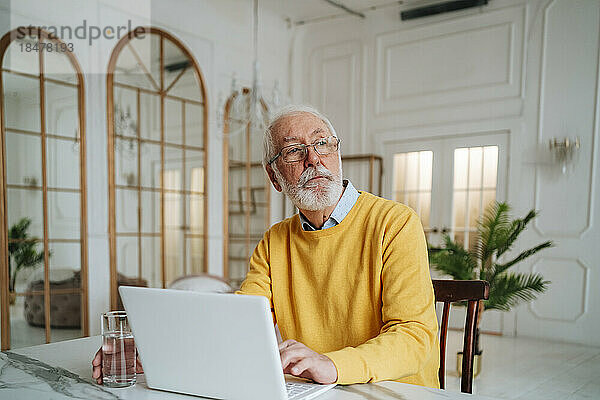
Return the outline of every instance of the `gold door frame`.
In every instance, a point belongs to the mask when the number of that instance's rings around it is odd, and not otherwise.
[[[114,76],[117,60],[123,48],[138,34],[152,34],[160,36],[160,80],[158,90],[150,92],[160,94],[160,105],[161,119],[160,123],[161,139],[161,186],[160,190],[161,206],[160,218],[161,232],[161,277],[163,289],[166,285],[165,278],[165,224],[164,205],[165,191],[163,182],[165,150],[165,96],[168,88],[164,89],[164,43],[165,39],[177,46],[190,61],[202,95],[203,115],[203,144],[202,148],[204,159],[204,177],[203,198],[204,202],[203,241],[204,250],[203,257],[203,269],[206,273],[208,269],[207,251],[208,247],[208,208],[207,204],[208,152],[208,102],[206,94],[205,81],[195,58],[183,43],[174,36],[161,29],[153,27],[137,27],[122,38],[115,46],[111,54],[107,70],[107,119],[108,133],[107,138],[109,214],[108,224],[109,242],[110,288],[111,309],[117,309],[118,304],[117,277],[116,227],[115,182],[115,138],[114,115]],[[140,141],[139,132],[139,120],[138,122],[138,136],[136,140]],[[130,86],[135,90],[141,90],[137,87]],[[138,238],[142,236],[138,228]],[[138,189],[140,189],[140,183],[138,178]],[[138,208],[138,221],[140,216]],[[138,153],[138,165],[140,159]],[[140,147],[138,142],[138,152]],[[141,268],[141,263],[137,268]]]
[[[19,36],[19,32],[15,29],[5,34],[0,40],[0,66],[3,72],[8,72],[39,79],[40,83],[40,123],[42,178],[43,216],[44,280],[44,295],[45,333],[46,343],[50,342],[51,337],[50,328],[50,298],[48,216],[47,197],[48,189],[46,171],[46,138],[53,138],[73,141],[73,138],[50,134],[46,133],[45,108],[45,81],[78,88],[79,138],[79,147],[80,157],[79,161],[80,175],[79,183],[80,201],[80,239],[75,241],[79,242],[81,255],[81,287],[73,292],[81,292],[81,326],[84,337],[89,335],[88,314],[88,270],[87,237],[87,203],[86,160],[84,82],[81,68],[74,54],[68,50],[64,52],[68,57],[76,73],[77,79],[77,85],[50,78],[44,77],[44,51],[39,51],[39,75],[11,71],[3,67],[4,56],[11,42]],[[7,185],[6,180],[6,157],[4,99],[3,80],[0,76],[0,143],[1,147],[0,170],[0,219],[2,243],[0,247],[0,286],[2,307],[1,308],[1,350],[10,349],[10,317],[8,285],[9,279],[8,254],[8,214],[6,198]],[[46,31],[36,27],[36,34],[39,46],[42,41],[49,41],[56,45],[65,44],[60,39]],[[22,131],[22,133],[38,134],[36,132]]]
[[[223,163],[223,276],[228,280],[230,279],[229,274],[229,210],[230,206],[229,199],[229,171],[231,167],[229,157],[229,126],[231,107],[233,102],[240,94],[247,95],[251,92],[250,88],[245,87],[240,91],[233,94],[228,98],[225,104],[224,116]],[[251,192],[250,171],[252,167],[262,166],[262,162],[258,163],[251,163],[251,149],[250,145],[251,127],[248,123],[245,129],[246,143],[246,162],[236,167],[246,168],[246,202],[242,200],[242,206],[244,210],[246,231],[244,237],[238,239],[243,239],[246,247],[246,254],[249,254],[249,248],[251,243],[249,227],[250,223],[250,207],[244,207],[244,203],[251,202]],[[266,203],[265,228],[268,228],[270,223],[271,205],[270,196],[271,198],[270,182],[265,175]],[[267,114],[268,110],[266,102],[261,98],[260,102],[263,109]]]
[[[382,157],[374,154],[358,154],[354,155],[341,156],[342,161],[356,162],[365,161],[369,161],[369,177],[368,190],[369,192],[378,196],[381,196],[382,190],[383,163]],[[375,194],[373,188],[374,181],[375,163],[377,162],[379,166],[378,183],[378,190]]]

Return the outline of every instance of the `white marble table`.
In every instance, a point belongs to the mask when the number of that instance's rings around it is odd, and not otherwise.
[[[82,399],[96,400],[139,399],[149,400],[162,399],[192,399],[196,397],[148,389],[143,375],[138,375],[138,383],[132,387],[121,389],[109,389],[94,383],[91,377],[91,358],[100,346],[101,342],[100,336],[85,338],[20,349],[0,354],[0,399],[42,399],[49,400]],[[344,386],[339,386],[318,397],[319,400],[438,400],[492,399],[487,397],[456,393],[393,382],[381,382],[374,384],[367,384]]]

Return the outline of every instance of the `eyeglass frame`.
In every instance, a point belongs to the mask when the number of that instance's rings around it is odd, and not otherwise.
[[[268,165],[270,165],[278,159],[282,154],[285,149],[294,146],[300,146],[306,151],[305,155],[302,159],[295,161],[283,161],[289,164],[299,162],[304,160],[308,156],[308,152],[306,149],[309,147],[313,147],[314,151],[321,156],[330,155],[328,154],[333,154],[339,150],[339,146],[341,142],[341,139],[334,135],[331,135],[324,138],[317,139],[316,141],[311,144],[306,144],[300,143],[292,144],[285,146],[281,149],[279,153],[274,156],[268,161]],[[332,137],[337,139],[336,151],[326,154],[322,154],[316,149],[317,143],[319,140],[332,138]]]

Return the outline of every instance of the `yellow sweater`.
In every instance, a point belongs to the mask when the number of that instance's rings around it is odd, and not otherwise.
[[[267,231],[252,255],[248,274],[238,293],[264,296],[269,299],[283,339],[294,339],[329,357],[338,369],[338,384],[347,384],[391,380],[438,388],[439,349],[434,295],[429,271],[425,238],[419,218],[409,207],[362,192],[350,213],[336,226],[320,231],[302,231],[298,214],[281,222]]]

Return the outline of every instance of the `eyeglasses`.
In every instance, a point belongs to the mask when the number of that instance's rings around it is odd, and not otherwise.
[[[334,153],[339,149],[340,139],[334,136],[328,136],[330,137],[321,138],[311,144],[293,144],[285,147],[276,155],[269,160],[268,164],[271,164],[281,156],[284,162],[288,163],[292,163],[304,160],[306,157],[308,152],[307,148],[312,146],[318,155],[328,155]]]

